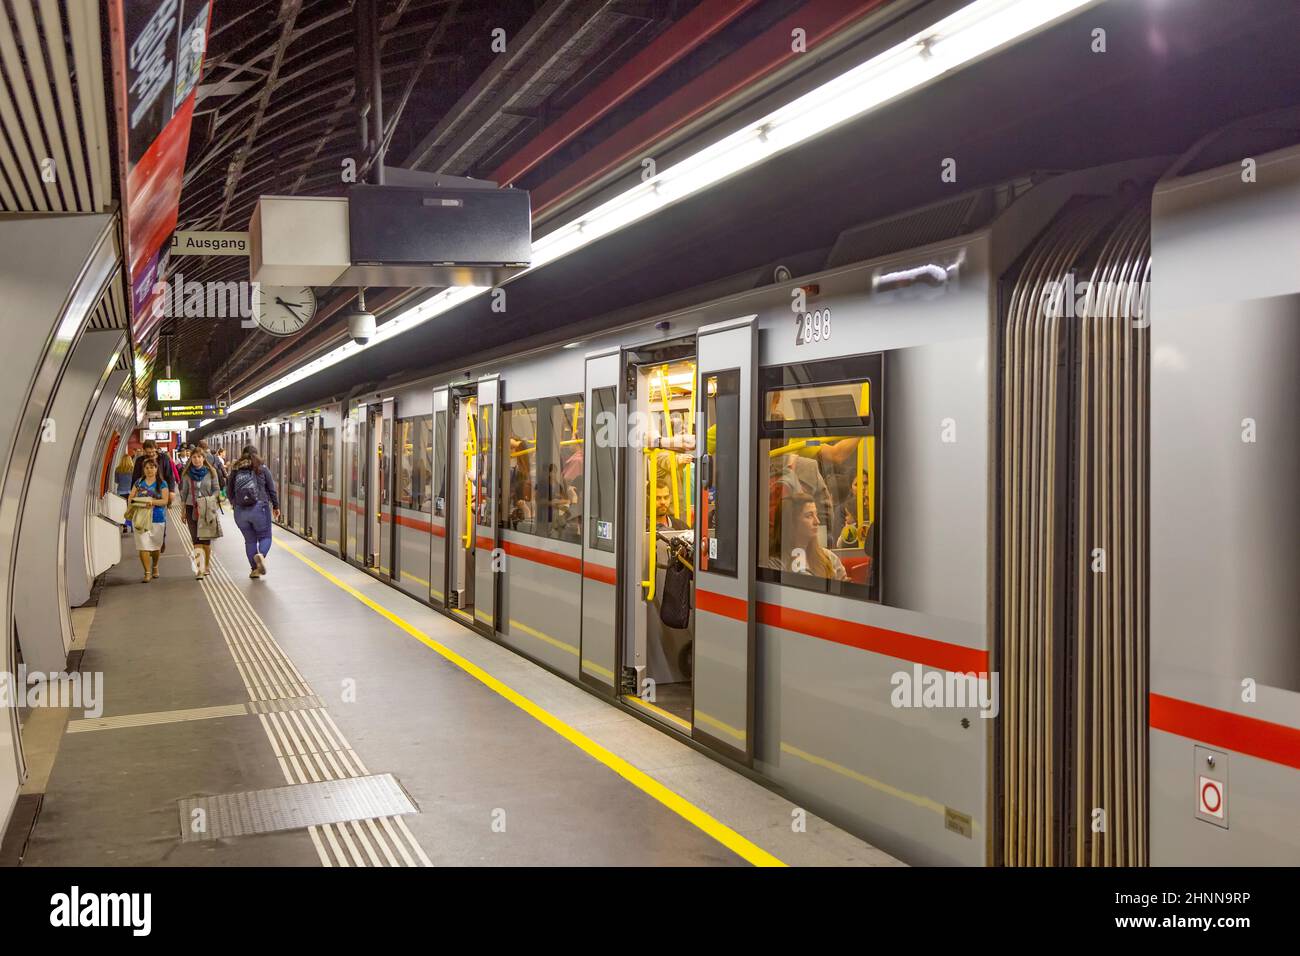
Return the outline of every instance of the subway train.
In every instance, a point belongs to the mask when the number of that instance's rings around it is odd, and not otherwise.
[[[413,376],[208,436],[231,451],[256,444],[280,487],[283,526],[484,635],[711,754],[909,863],[952,865],[1300,864],[1300,449],[1293,416],[1300,403],[1300,146],[1293,114],[1250,119],[1208,136],[1185,153],[1066,173],[1036,172],[843,232],[814,275],[777,270],[760,286],[586,338],[450,373]]]

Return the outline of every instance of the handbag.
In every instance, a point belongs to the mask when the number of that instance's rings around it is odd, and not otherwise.
[[[125,517],[126,521],[130,522],[135,531],[146,533],[151,532],[153,525],[153,505],[136,503],[132,501],[128,505]]]
[[[692,592],[693,570],[681,553],[685,548],[673,544],[669,550],[669,565],[665,573],[665,578],[660,609],[661,622],[669,628],[682,629],[688,626],[692,607]]]

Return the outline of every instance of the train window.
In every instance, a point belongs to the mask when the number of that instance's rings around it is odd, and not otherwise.
[[[580,534],[580,504],[583,461],[581,429],[582,401],[575,396],[508,404],[504,406],[503,424],[509,456],[503,481],[500,524],[511,530],[577,542]]]
[[[883,356],[878,354],[762,370],[762,400],[766,415],[759,434],[759,514],[758,577],[763,580],[873,601],[880,599],[880,498]]]
[[[400,507],[420,511],[427,511],[429,502],[431,439],[431,416],[417,416],[398,420],[396,437],[397,467],[397,503]]]
[[[548,436],[549,458],[546,464],[547,497],[544,510],[550,537],[576,543],[580,541],[581,529],[581,503],[584,461],[583,422],[583,402],[578,396],[556,399],[550,403]]]
[[[447,411],[436,412],[433,442],[433,473],[435,485],[433,504],[433,515],[439,517],[446,517],[446,468],[444,460],[447,443]]]
[[[737,552],[739,468],[739,370],[708,373],[705,380],[705,412],[706,456],[702,462],[702,497],[700,566],[703,570],[734,576],[737,572]]]
[[[508,450],[508,461],[505,465],[504,488],[505,499],[500,510],[500,522],[503,527],[525,533],[535,533],[537,498],[537,404],[522,403],[507,403],[504,407],[505,446]]]
[[[587,546],[595,550],[613,553],[615,549],[615,539],[617,499],[616,475],[617,445],[614,441],[596,441],[595,436],[602,430],[594,429],[589,446],[592,460],[591,491],[588,514]],[[592,405],[587,419],[593,423],[614,420],[617,402],[615,387],[592,389]]]
[[[332,494],[336,493],[335,482],[334,453],[336,428],[324,428],[321,432],[321,446],[320,451],[323,475],[322,473],[321,491],[326,494]]]

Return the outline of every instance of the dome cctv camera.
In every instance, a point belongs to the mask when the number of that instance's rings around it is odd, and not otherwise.
[[[376,319],[374,314],[360,309],[354,309],[348,312],[348,329],[350,337],[359,344],[365,345],[374,336],[376,328]]]
[[[376,328],[376,316],[366,309],[365,302],[364,289],[359,289],[356,301],[350,308],[347,314],[349,336],[358,344],[364,345],[374,336]]]

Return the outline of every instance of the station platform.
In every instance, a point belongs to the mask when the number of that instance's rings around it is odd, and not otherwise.
[[[885,853],[807,812],[803,827],[791,801],[279,528],[264,579],[249,579],[241,538],[227,515],[225,536],[213,543],[213,572],[204,582],[195,581],[184,522],[172,511],[158,579],[146,584],[127,540],[122,563],[106,574],[93,612],[82,612],[85,645],[81,672],[102,674],[102,714],[42,713],[44,744],[32,750],[27,793],[41,802],[21,863],[28,866],[170,865],[433,866],[446,865],[902,865]]]

